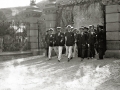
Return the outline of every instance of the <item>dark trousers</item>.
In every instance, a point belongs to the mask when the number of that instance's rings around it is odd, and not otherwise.
[[[103,59],[104,51],[104,49],[103,48],[99,48],[98,51],[99,55],[99,59]]]
[[[78,47],[78,57],[81,57],[82,55],[82,48],[80,47]]]
[[[48,57],[49,48],[50,47],[46,48],[46,56]]]
[[[88,57],[94,57],[95,55],[95,49],[94,45],[90,45],[88,48]]]
[[[86,48],[82,48],[82,54],[81,58],[83,58],[84,60],[86,53],[87,48],[86,50]]]

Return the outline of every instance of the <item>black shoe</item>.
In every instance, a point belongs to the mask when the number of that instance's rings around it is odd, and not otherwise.
[[[69,57],[68,59],[68,63],[70,61]]]
[[[60,60],[57,61],[60,62]]]
[[[73,57],[69,58],[72,59],[73,59]]]
[[[89,56],[88,59],[89,61]]]

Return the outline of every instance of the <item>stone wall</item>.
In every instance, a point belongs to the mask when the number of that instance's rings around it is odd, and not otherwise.
[[[80,6],[75,6],[74,9],[74,13],[73,11],[74,17],[74,27],[79,28],[81,26],[86,26],[93,25],[97,26],[98,24],[103,25],[104,23],[104,17],[103,19],[104,16],[102,8],[102,6],[99,2],[97,3],[92,4],[88,5],[85,5],[87,4]]]
[[[82,26],[88,26],[92,24],[93,25],[97,26],[98,24],[103,25],[104,23],[104,17],[103,4],[102,4],[99,2],[94,2],[96,3],[91,3],[77,4],[79,5],[74,4],[69,6],[70,5],[65,5],[64,7],[64,5],[59,7],[58,11],[57,20],[57,25],[63,27],[63,28],[69,24],[73,25],[75,28],[78,28]]]
[[[109,3],[106,7],[106,34],[107,44],[107,48],[106,57],[111,57],[120,58],[120,5],[110,5]]]

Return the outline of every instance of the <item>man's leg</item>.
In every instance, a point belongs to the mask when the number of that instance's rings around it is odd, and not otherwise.
[[[82,53],[81,60],[82,62],[85,57],[85,48],[82,48]]]
[[[76,55],[76,52],[77,46],[75,42],[74,48],[73,57],[77,56]]]
[[[48,54],[49,48],[50,47],[46,48],[46,55],[48,58]]]
[[[72,57],[72,46],[69,46],[69,51],[68,58],[68,62]]]
[[[51,58],[52,48],[53,47],[49,46],[49,50],[48,57],[50,61]]]
[[[61,46],[59,46],[58,49],[58,61],[60,61],[61,60],[63,47]]]
[[[64,46],[66,47],[66,56],[68,56],[68,52],[69,48],[68,46]]]
[[[55,46],[53,47],[56,54],[58,57],[58,48],[59,47]]]

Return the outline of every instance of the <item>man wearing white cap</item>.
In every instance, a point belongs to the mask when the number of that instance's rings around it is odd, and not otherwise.
[[[69,25],[66,27],[68,28],[68,32],[65,34],[65,38],[66,46],[68,49],[68,61],[69,63],[70,59],[72,59],[72,50],[74,43],[74,34],[75,33],[71,32],[71,26]]]
[[[53,48],[54,50],[57,55],[56,44],[56,37],[54,33],[54,31],[51,27],[49,30],[50,33],[49,38],[49,52],[48,56],[49,60],[51,60],[52,52]]]
[[[58,62],[60,62],[62,56],[62,52],[64,44],[65,44],[65,40],[64,33],[61,32],[61,27],[57,27],[56,40],[56,44],[58,47]]]

